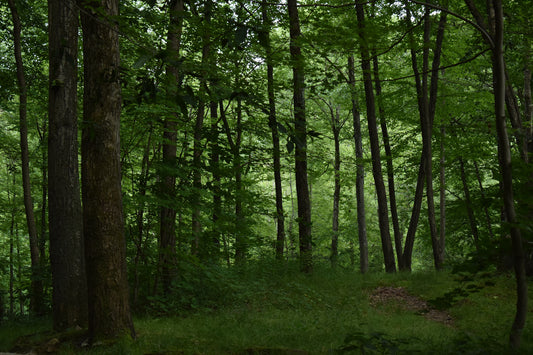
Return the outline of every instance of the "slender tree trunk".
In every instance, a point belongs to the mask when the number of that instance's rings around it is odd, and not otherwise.
[[[307,128],[305,108],[304,83],[304,58],[302,54],[299,41],[301,36],[300,25],[297,3],[297,0],[287,0],[290,30],[290,51],[293,73],[294,132],[295,154],[295,167],[296,189],[298,204],[299,242],[300,256],[300,267],[303,272],[308,273],[312,272],[313,265],[312,254],[311,211],[311,206],[307,172]]]
[[[152,142],[153,127],[150,125],[147,142],[143,154],[143,158],[141,164],[141,171],[138,186],[140,199],[138,208],[136,212],[136,233],[137,237],[134,241],[136,249],[134,260],[134,280],[132,304],[136,306],[138,299],[138,294],[140,285],[139,274],[139,265],[144,258],[144,227],[145,205],[144,199],[147,192],[147,183],[149,178],[151,161],[149,155]]]
[[[84,326],[87,322],[87,283],[85,265],[82,210],[80,192],[78,161],[78,119],[77,110],[78,100],[77,91],[78,21],[78,13],[75,0],[49,0],[49,133],[48,138],[49,204],[50,257],[52,273],[53,291],[52,300],[54,324],[54,329],[58,331],[79,325]]]
[[[349,82],[351,93],[352,111],[354,132],[354,136],[356,160],[356,195],[357,213],[358,235],[360,258],[360,269],[361,273],[366,273],[369,267],[368,248],[366,225],[365,199],[364,190],[364,169],[362,141],[362,133],[360,119],[360,114],[359,105],[357,101],[357,97],[355,83],[355,73],[354,58],[352,54],[348,59],[348,66]]]
[[[339,225],[339,211],[341,186],[340,171],[341,162],[340,147],[340,134],[341,124],[339,114],[339,107],[336,107],[335,114],[331,108],[332,117],[331,118],[331,126],[333,131],[335,152],[334,155],[334,189],[333,200],[332,223],[332,232],[331,255],[331,260],[332,266],[336,266],[338,257],[338,247]]]
[[[368,126],[371,148],[373,174],[374,178],[378,203],[378,212],[381,240],[386,272],[396,272],[396,267],[389,227],[389,223],[386,191],[383,179],[376,115],[375,108],[375,103],[371,73],[371,61],[365,31],[365,20],[363,4],[357,3],[356,8],[359,33],[362,62],[361,66],[363,75],[365,90]]]
[[[404,269],[402,253],[402,241],[403,237],[399,226],[399,222],[396,198],[394,171],[393,161],[385,113],[382,101],[382,97],[381,82],[379,78],[379,66],[378,57],[376,51],[373,51],[373,67],[376,95],[379,117],[386,157],[387,175],[389,195],[391,218],[393,226],[395,250],[398,261],[398,267],[401,271]]]
[[[82,185],[83,215],[88,288],[89,320],[89,330],[91,341],[116,337],[129,331],[134,337],[134,330],[130,310],[126,263],[126,253],[121,186],[120,147],[120,135],[121,89],[119,78],[120,66],[118,29],[109,19],[118,16],[118,0],[102,0],[97,3],[91,0],[81,0],[82,15],[84,66],[84,102],[83,111],[84,125],[82,133]]]
[[[27,114],[27,87],[25,79],[24,67],[22,59],[21,38],[21,24],[17,8],[15,4],[14,0],[8,0],[8,4],[11,12],[13,24],[14,55],[15,55],[18,88],[19,92],[19,117],[20,139],[21,159],[24,201],[29,238],[31,262],[32,274],[31,281],[30,304],[30,311],[35,314],[40,315],[44,313],[43,286],[40,273],[41,265],[38,238],[32,199],[29,164],[28,133]]]
[[[274,86],[274,70],[270,37],[271,20],[268,15],[267,2],[264,0],[261,2],[262,16],[262,22],[265,27],[264,34],[266,56],[267,72],[267,88],[269,104],[268,115],[268,124],[271,131],[273,148],[272,154],[274,170],[274,180],[275,188],[276,210],[277,232],[275,254],[277,260],[282,260],[283,256],[285,240],[285,219],[283,205],[283,196],[281,174],[280,148],[278,124],[276,116],[275,91]]]
[[[444,251],[445,247],[446,235],[446,179],[445,172],[446,164],[445,145],[446,129],[443,123],[440,128],[441,133],[440,148],[440,166],[439,179],[440,199],[439,203],[440,215],[439,222],[440,220],[439,231],[439,244],[441,247],[440,251]]]
[[[233,148],[233,167],[235,182],[235,229],[236,233],[235,248],[235,262],[239,264],[243,263],[246,259],[246,255],[248,247],[248,242],[243,229],[244,218],[243,209],[243,194],[242,171],[242,163],[240,155],[242,138],[242,103],[240,97],[237,100],[237,113],[236,111],[237,119],[235,129],[236,133],[234,143],[232,144]]]
[[[209,253],[212,258],[218,261],[220,250],[220,245],[221,233],[219,230],[218,222],[222,214],[222,195],[221,184],[220,161],[219,130],[219,126],[218,121],[219,121],[217,109],[218,103],[215,101],[211,101],[210,107],[211,129],[212,134],[211,143],[211,151],[210,162],[212,174],[213,196],[213,210],[212,219],[213,225],[211,241],[212,241],[212,253]]]
[[[193,140],[193,187],[194,191],[191,205],[193,210],[192,215],[192,228],[193,238],[191,251],[194,255],[198,255],[203,247],[202,242],[201,203],[200,192],[202,188],[202,162],[203,148],[201,143],[206,101],[206,93],[209,59],[211,50],[210,41],[211,24],[212,0],[206,0],[204,6],[204,21],[202,31],[202,52],[199,97],[198,107],[194,129]]]
[[[176,260],[176,210],[172,205],[176,197],[175,187],[176,183],[176,177],[175,173],[177,153],[177,113],[165,117],[163,125],[163,154],[162,158],[164,167],[161,186],[163,198],[166,202],[160,209],[160,240],[159,260],[161,267],[161,279],[164,292],[166,292],[170,289],[172,282]],[[179,69],[174,64],[179,56],[183,23],[183,17],[184,5],[183,0],[172,0],[169,5],[169,15],[170,19],[167,37],[167,50],[170,55],[171,60],[166,64],[166,74],[169,79],[168,93],[169,101],[174,100],[177,95],[179,82]]]
[[[472,207],[472,203],[470,195],[470,191],[468,185],[463,158],[459,157],[460,170],[462,183],[465,196],[465,202],[469,221],[473,238],[474,238],[474,245],[478,253],[480,251],[479,242],[479,234],[473,208]]]

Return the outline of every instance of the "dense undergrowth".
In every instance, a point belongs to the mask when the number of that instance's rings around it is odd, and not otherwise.
[[[84,334],[82,330],[59,336],[50,332],[51,323],[50,319],[10,321],[0,325],[0,352],[10,350],[23,353],[32,349],[70,354],[80,353],[97,354],[325,354],[393,353],[408,354],[495,354],[512,353],[507,347],[508,335],[514,314],[515,294],[514,279],[511,274],[484,273],[470,274],[423,272],[389,274],[377,273],[362,275],[356,272],[317,266],[312,276],[301,274],[294,265],[278,265],[259,263],[233,269],[202,267],[183,269],[172,293],[165,296],[147,297],[136,309],[137,340],[121,339],[112,344],[98,345],[90,349],[80,347]],[[533,328],[530,320],[524,332],[522,347],[516,353],[533,353]],[[403,291],[393,298],[372,302],[372,295],[378,288]],[[449,316],[446,322],[424,315],[431,310],[443,312]],[[427,309],[415,311],[405,305],[414,299],[420,300],[421,304],[427,304]],[[403,299],[405,294],[409,294],[411,300]]]

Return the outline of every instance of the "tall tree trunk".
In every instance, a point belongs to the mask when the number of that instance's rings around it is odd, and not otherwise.
[[[514,202],[513,183],[510,145],[506,122],[506,103],[510,117],[511,125],[515,120],[513,108],[509,104],[513,93],[509,91],[509,86],[506,82],[506,71],[503,40],[504,34],[504,23],[502,1],[498,0],[487,1],[489,13],[489,24],[491,31],[487,35],[486,23],[472,0],[464,0],[480,29],[484,30],[484,38],[492,49],[493,78],[495,107],[495,120],[498,142],[498,153],[501,176],[505,219],[509,225],[511,236],[514,268],[515,272],[517,292],[516,314],[512,325],[510,337],[510,345],[514,348],[518,348],[520,344],[522,331],[525,325],[527,313],[527,282],[525,270],[525,257],[523,248],[521,232],[517,223],[517,217]]]
[[[166,292],[170,289],[173,277],[176,260],[176,212],[175,208],[171,206],[176,197],[175,187],[176,183],[176,177],[175,173],[177,148],[177,113],[165,117],[163,125],[163,154],[162,159],[164,165],[161,188],[165,205],[161,206],[160,213],[160,225],[159,260],[161,267],[161,278],[163,290]],[[166,74],[169,79],[168,90],[169,101],[173,101],[177,95],[179,82],[179,70],[175,64],[179,55],[183,22],[183,17],[184,5],[183,0],[172,0],[169,6],[169,15],[170,19],[167,37],[167,50],[171,59],[166,66]]]
[[[212,252],[208,253],[212,259],[216,261],[219,259],[221,234],[218,223],[222,213],[222,195],[221,184],[220,161],[219,130],[217,108],[218,103],[212,99],[210,106],[211,130],[212,137],[211,140],[211,151],[210,162],[212,175],[213,203],[212,223],[213,223],[211,242],[212,242],[211,246]]]
[[[18,88],[19,92],[19,118],[21,161],[25,212],[29,238],[32,274],[31,279],[30,306],[30,311],[35,314],[40,315],[44,313],[44,309],[43,286],[41,278],[41,264],[37,231],[32,199],[29,164],[28,133],[27,114],[27,102],[28,96],[23,63],[22,59],[21,38],[21,24],[19,15],[14,0],[8,0],[8,4],[11,12],[13,24],[14,55],[15,55]]]
[[[360,269],[361,273],[366,273],[369,267],[368,248],[366,225],[365,200],[364,189],[364,170],[362,140],[362,134],[360,120],[360,114],[359,105],[357,101],[357,97],[355,83],[355,73],[354,58],[352,54],[348,59],[348,65],[349,81],[351,93],[352,111],[354,132],[354,136],[356,159],[356,195],[357,213],[358,235],[360,258]]]
[[[441,136],[440,145],[440,152],[439,189],[440,198],[439,205],[440,212],[439,221],[440,222],[439,229],[439,244],[441,247],[442,252],[444,249],[446,238],[446,179],[445,172],[446,164],[445,145],[446,129],[443,123],[440,128],[440,138]]]
[[[412,214],[404,248],[404,264],[406,269],[411,269],[411,254],[422,202],[424,182],[425,180],[428,209],[428,217],[435,267],[439,270],[443,267],[444,257],[444,246],[440,243],[445,241],[437,234],[435,210],[432,167],[432,152],[431,141],[433,124],[436,108],[438,84],[438,73],[445,27],[447,19],[447,13],[443,11],[440,16],[435,44],[433,60],[431,68],[431,83],[428,83],[429,71],[430,27],[430,8],[426,7],[424,18],[424,44],[422,78],[418,67],[417,58],[412,34],[409,35],[412,63],[415,80],[420,118],[423,145]],[[407,6],[407,21],[411,26],[409,9]]]
[[[375,107],[375,103],[371,72],[371,61],[365,31],[365,23],[364,8],[362,3],[358,2],[356,8],[360,42],[360,46],[362,61],[361,68],[362,68],[365,90],[368,126],[371,147],[372,163],[372,167],[378,202],[378,212],[381,240],[386,272],[396,272],[396,267],[394,253],[390,234],[386,191],[383,179],[381,163],[380,150]]]
[[[143,154],[143,158],[141,164],[141,170],[140,174],[138,192],[140,199],[138,208],[136,212],[136,233],[137,237],[134,241],[136,249],[135,253],[133,270],[134,280],[132,302],[134,306],[137,304],[139,288],[140,288],[139,271],[139,265],[143,259],[144,249],[144,227],[145,205],[144,199],[147,191],[147,186],[150,170],[150,164],[151,162],[149,157],[153,131],[152,125],[150,125],[147,142]]]
[[[398,263],[398,267],[400,270],[404,270],[403,259],[402,241],[403,237],[400,229],[399,222],[396,198],[394,171],[393,161],[385,113],[382,101],[382,94],[381,83],[379,75],[379,63],[376,51],[374,49],[373,54],[373,67],[376,95],[379,117],[386,157],[387,175],[389,195],[391,218],[393,226],[394,236],[394,242]]]
[[[311,207],[307,171],[307,133],[305,107],[304,85],[305,81],[304,76],[304,58],[302,54],[299,41],[301,36],[300,25],[297,3],[297,0],[287,0],[290,31],[290,54],[292,63],[293,77],[294,130],[295,156],[295,168],[296,188],[298,204],[299,242],[300,256],[300,267],[303,272],[308,273],[312,272],[313,265],[312,254],[311,211]]]
[[[198,107],[194,129],[193,140],[193,187],[194,191],[191,205],[193,210],[192,215],[192,229],[193,237],[191,250],[194,255],[198,255],[203,247],[202,242],[201,204],[200,192],[202,188],[202,165],[201,161],[203,152],[203,148],[201,143],[204,117],[205,113],[207,80],[209,60],[211,50],[210,39],[211,14],[213,4],[212,0],[205,0],[204,9],[204,21],[202,31],[202,52],[200,81],[199,98]]]
[[[513,185],[510,144],[506,124],[505,100],[506,96],[505,64],[503,52],[504,22],[502,4],[501,0],[493,0],[492,4],[495,16],[495,25],[493,55],[493,71],[496,127],[498,139],[498,153],[502,178],[504,208],[506,219],[510,226],[512,244],[514,267],[516,276],[517,290],[517,297],[516,314],[513,323],[510,336],[510,343],[514,348],[518,348],[521,338],[521,334],[525,324],[527,313],[527,282],[525,270],[525,260],[522,242],[521,232],[517,224],[517,218],[514,204],[513,189]]]
[[[54,329],[58,331],[79,325],[87,325],[87,283],[85,265],[82,210],[80,192],[78,161],[78,121],[77,110],[78,100],[77,91],[78,21],[78,13],[75,0],[49,0],[49,133],[48,137],[49,201],[50,258],[52,274],[53,290],[52,300]]]
[[[422,133],[423,149],[426,153],[425,156],[426,160],[424,165],[425,169],[426,187],[426,194],[428,213],[428,221],[433,252],[435,268],[439,271],[443,266],[443,261],[440,254],[436,224],[436,219],[434,199],[433,178],[433,165],[432,161],[433,157],[432,148],[432,121],[430,117],[428,82],[430,34],[431,23],[430,14],[430,8],[426,7],[424,18],[424,47],[423,54],[422,77],[420,112],[421,129]]]
[[[241,98],[237,98],[237,120],[235,129],[236,131],[233,162],[233,167],[235,179],[235,218],[236,222],[235,224],[237,235],[236,233],[235,248],[235,260],[237,263],[241,263],[245,261],[248,247],[248,241],[246,235],[243,230],[244,221],[243,202],[243,198],[244,188],[242,180],[242,161],[240,156],[242,139],[242,103]]]
[[[82,1],[82,16],[84,67],[84,95],[83,116],[85,122],[82,133],[82,189],[85,250],[87,269],[89,316],[89,330],[91,341],[116,337],[128,331],[134,336],[134,330],[130,310],[126,263],[126,252],[121,187],[120,146],[120,123],[121,101],[119,42],[117,26],[109,20],[118,16],[118,0]]]
[[[274,88],[274,72],[270,34],[271,21],[268,15],[267,8],[267,2],[264,0],[261,2],[262,14],[262,22],[265,27],[264,33],[267,69],[267,88],[269,105],[268,112],[268,124],[271,131],[273,148],[272,154],[274,171],[275,194],[276,206],[277,235],[276,240],[275,254],[277,260],[282,260],[283,256],[285,240],[285,219],[283,205],[283,196],[281,174],[280,148],[278,124],[276,116],[275,91]]]

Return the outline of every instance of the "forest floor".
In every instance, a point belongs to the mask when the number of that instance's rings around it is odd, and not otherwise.
[[[511,274],[486,273],[478,274],[453,274],[449,272],[421,272],[389,274],[377,273],[362,275],[355,272],[325,268],[316,270],[312,275],[303,275],[295,271],[282,271],[262,265],[243,271],[204,270],[184,278],[180,281],[174,294],[152,299],[134,319],[138,339],[122,338],[108,344],[100,344],[90,348],[81,346],[85,339],[85,331],[81,329],[62,334],[52,333],[50,319],[29,319],[0,323],[0,350],[20,354],[242,354],[502,354],[510,353],[521,354],[533,353],[533,329],[530,310],[528,322],[524,331],[522,347],[513,353],[506,345],[514,314],[515,300],[514,279]]]

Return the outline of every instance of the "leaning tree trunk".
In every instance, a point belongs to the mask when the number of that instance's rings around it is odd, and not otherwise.
[[[14,53],[16,63],[17,81],[19,92],[19,116],[20,138],[21,159],[24,202],[29,239],[32,275],[31,280],[30,305],[30,311],[40,316],[44,311],[43,285],[40,274],[41,265],[39,247],[36,224],[32,200],[29,164],[28,133],[27,114],[27,88],[22,58],[21,39],[21,24],[19,15],[14,0],[8,0],[8,4],[11,12],[13,24]]]
[[[48,138],[49,204],[50,258],[53,288],[52,299],[54,329],[58,331],[77,326],[84,326],[87,322],[87,285],[85,265],[82,212],[80,192],[78,161],[77,84],[78,26],[78,13],[75,0],[49,0],[49,134]]]
[[[310,273],[313,267],[312,256],[311,213],[310,198],[307,171],[307,134],[305,108],[304,83],[304,61],[299,42],[301,35],[297,3],[297,0],[287,0],[290,30],[290,53],[292,62],[293,76],[294,129],[295,157],[295,168],[296,188],[298,204],[299,242],[300,254],[300,267],[303,272]]]
[[[366,225],[365,198],[364,191],[364,170],[362,140],[362,133],[361,129],[359,105],[358,106],[355,84],[355,73],[354,58],[352,54],[348,59],[348,66],[349,82],[351,93],[352,111],[354,132],[354,136],[356,160],[356,196],[357,212],[358,234],[360,261],[360,269],[361,273],[366,273],[369,267],[368,248]]]
[[[363,76],[365,90],[368,126],[371,148],[373,174],[374,178],[378,203],[378,212],[382,249],[384,257],[385,268],[387,272],[396,272],[394,252],[390,235],[387,202],[386,191],[383,179],[380,152],[374,96],[371,72],[371,61],[365,31],[363,4],[357,3],[356,7],[359,33],[359,37],[361,40],[360,47],[362,60],[361,65]]]
[[[80,2],[83,7],[82,16],[84,67],[84,100],[83,111],[84,125],[82,133],[82,185],[83,215],[88,288],[89,318],[89,330],[91,341],[116,337],[128,331],[134,336],[134,330],[130,310],[126,263],[126,252],[121,187],[120,144],[120,123],[121,101],[119,41],[117,26],[108,19],[118,16],[118,0],[102,0],[98,2],[89,0]]]

